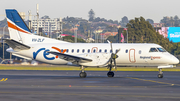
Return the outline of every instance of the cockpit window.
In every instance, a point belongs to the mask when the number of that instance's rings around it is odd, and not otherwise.
[[[149,52],[157,52],[159,51],[155,48],[151,48]]]
[[[160,51],[158,52],[165,52],[167,51],[163,48],[156,48]]]

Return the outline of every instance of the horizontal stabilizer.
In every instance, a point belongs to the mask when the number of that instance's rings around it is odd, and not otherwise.
[[[27,50],[31,48],[31,47],[16,41],[12,39],[2,39],[5,40],[8,45],[12,48],[13,48],[14,51]]]
[[[59,56],[59,58],[63,59],[70,62],[91,62],[92,60],[93,59],[89,59],[81,57],[70,55],[57,52],[54,52],[50,51],[47,53],[53,54]]]

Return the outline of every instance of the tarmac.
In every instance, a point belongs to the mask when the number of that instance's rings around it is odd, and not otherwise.
[[[79,75],[80,71],[68,71],[52,70],[54,71],[48,70],[0,70],[0,101],[64,101],[62,100],[71,101],[111,101],[109,100],[116,101],[174,101],[180,101],[180,71],[168,71],[164,72],[164,78],[157,78],[158,71],[119,71],[115,72],[115,77],[111,78],[106,77],[107,71],[86,71],[88,77],[84,78],[80,78]]]

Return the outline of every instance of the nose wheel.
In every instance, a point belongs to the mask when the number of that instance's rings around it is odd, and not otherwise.
[[[161,67],[159,70],[158,78],[163,78],[163,74],[162,69]]]
[[[158,78],[163,78],[163,74],[158,74]]]

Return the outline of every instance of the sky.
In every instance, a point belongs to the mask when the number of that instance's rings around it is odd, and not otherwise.
[[[28,15],[28,11],[31,10],[32,14],[36,16],[36,4],[39,4],[39,13],[40,17],[47,15],[52,19],[61,17],[62,18],[69,16],[67,17],[80,17],[88,20],[88,13],[92,8],[95,13],[95,17],[106,18],[104,19],[111,20],[116,20],[121,21],[121,19],[125,16],[127,16],[129,20],[138,17],[142,16],[146,19],[153,19],[155,23],[159,23],[161,19],[166,16],[173,16],[173,18],[176,14],[179,18],[180,16],[180,0],[0,0],[0,20],[2,20],[6,17],[4,17],[5,13],[5,9],[12,8],[10,9],[15,9],[19,12],[25,12],[27,16]]]

